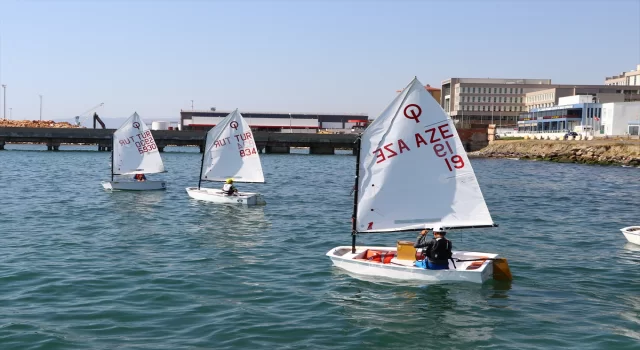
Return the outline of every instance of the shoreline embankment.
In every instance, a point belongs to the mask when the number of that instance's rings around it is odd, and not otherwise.
[[[486,147],[478,151],[468,153],[469,157],[482,158],[513,158],[543,160],[557,162],[590,164],[609,165],[619,165],[640,166],[640,140],[601,140],[579,141],[554,141],[532,140],[517,140],[505,141],[493,141]]]

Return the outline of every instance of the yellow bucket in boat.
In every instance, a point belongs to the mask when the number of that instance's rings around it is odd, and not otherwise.
[[[493,261],[493,277],[495,280],[506,281],[512,281],[512,275],[506,258],[498,258]]]

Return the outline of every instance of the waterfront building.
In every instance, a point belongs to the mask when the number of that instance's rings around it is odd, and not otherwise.
[[[526,111],[530,111],[536,109],[556,106],[560,104],[559,99],[570,96],[589,95],[593,97],[592,102],[604,103],[615,102],[627,102],[640,101],[640,86],[618,86],[596,85],[554,85],[547,88],[530,92],[525,94],[525,101]]]
[[[580,95],[560,98],[557,106],[538,108],[534,108],[530,111],[521,115],[518,122],[518,133],[564,133],[571,131],[590,134],[594,136],[608,136],[637,135],[638,131],[637,125],[640,124],[640,102],[622,102],[596,103],[592,95]]]
[[[519,115],[525,111],[525,94],[551,87],[551,79],[503,79],[481,78],[450,78],[442,82],[440,103],[444,110],[454,121],[457,127],[468,127],[472,124],[483,124],[516,125]]]
[[[338,132],[349,132],[353,129],[357,129],[366,125],[368,121],[368,114],[333,114],[311,113],[295,113],[261,112],[241,111],[243,116],[253,131],[264,131],[290,133],[315,133],[322,129],[326,129]],[[219,111],[213,109],[209,110],[181,110],[180,115],[180,123],[183,130],[208,130],[221,121],[221,120],[232,111]]]
[[[573,131],[579,127],[583,131],[598,129],[600,125],[600,120],[602,113],[602,104],[593,102],[593,96],[587,95],[561,97],[557,106],[533,108],[528,112],[521,114],[518,121],[518,132],[523,133],[548,133]]]
[[[638,135],[638,127],[640,124],[640,102],[616,102],[612,103],[606,103],[602,105],[602,117],[600,133],[602,135],[610,136],[629,135]]]
[[[551,79],[513,79],[469,78],[451,78],[442,82],[441,106],[456,123],[457,127],[468,127],[472,124],[496,124],[502,126],[515,126],[521,115],[534,109],[548,108],[559,105],[559,98],[570,96],[589,95],[595,97],[594,103],[625,102],[640,101],[640,86],[577,85],[559,84],[552,84]]]

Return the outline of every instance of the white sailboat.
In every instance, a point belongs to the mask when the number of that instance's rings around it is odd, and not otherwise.
[[[155,190],[166,190],[166,181],[152,181],[148,180],[140,181],[134,180],[134,175],[141,174],[163,173],[165,171],[161,156],[151,132],[147,126],[141,119],[137,113],[134,113],[119,129],[115,131],[112,137],[112,148],[111,181],[102,182],[103,188],[107,190],[130,190],[134,191]],[[130,177],[115,181],[114,176]]]
[[[239,192],[233,195],[228,195],[221,189],[205,188],[201,187],[201,181],[225,181],[230,178],[235,182],[261,183],[265,182],[258,149],[252,131],[237,109],[228,115],[217,125],[207,133],[205,141],[205,150],[202,158],[200,176],[198,187],[189,187],[185,189],[191,198],[217,203],[253,205],[261,205],[266,204],[263,196],[259,193]]]
[[[358,148],[352,224],[352,245],[335,247],[327,253],[335,266],[356,274],[404,280],[425,281],[465,281],[482,283],[491,278],[511,280],[511,274],[506,260],[493,253],[454,251],[448,270],[432,270],[414,266],[416,254],[413,242],[399,241],[396,247],[356,246],[356,234],[416,231],[441,227],[447,230],[489,227],[495,227],[475,175],[453,122],[416,78],[393,101],[365,131],[356,142]]]
[[[625,237],[630,243],[634,243],[635,244],[640,245],[640,226],[630,226],[628,227],[622,228],[621,231]]]

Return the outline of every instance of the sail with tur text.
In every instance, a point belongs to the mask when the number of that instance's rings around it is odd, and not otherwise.
[[[259,155],[259,150],[255,142],[251,129],[237,109],[228,115],[218,124],[208,132],[202,169],[201,179],[207,181],[224,181],[230,177],[236,182],[247,182],[264,183],[264,177]]]
[[[150,130],[137,113],[133,113],[113,135],[113,167],[112,171],[114,175],[119,175],[159,173],[166,172],[156,143]]]

